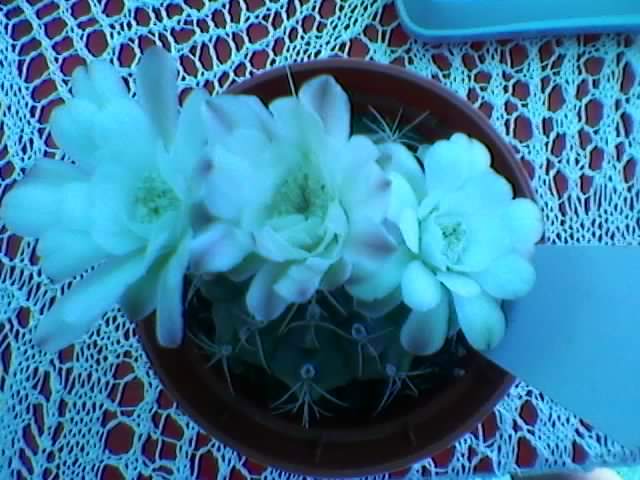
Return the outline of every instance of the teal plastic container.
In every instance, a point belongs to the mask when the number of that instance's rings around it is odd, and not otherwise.
[[[397,8],[401,22],[408,33],[422,40],[433,42],[477,40],[526,37],[545,35],[563,35],[587,33],[640,32],[640,0],[396,0]]]

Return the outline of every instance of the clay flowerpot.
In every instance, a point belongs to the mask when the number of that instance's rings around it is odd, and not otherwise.
[[[164,349],[157,344],[153,317],[139,323],[138,331],[143,345],[154,368],[165,387],[187,414],[212,436],[255,461],[298,473],[334,477],[354,476],[400,469],[444,449],[483,420],[510,388],[515,379],[473,351],[465,357],[465,375],[450,382],[446,387],[431,394],[399,399],[380,415],[363,418],[331,419],[314,424],[308,429],[285,417],[277,416],[258,401],[261,393],[249,382],[234,378],[235,396],[229,391],[224,376],[207,367],[206,360],[188,336],[178,349]],[[454,93],[436,83],[397,67],[355,60],[331,59],[291,66],[290,70],[297,85],[319,74],[331,74],[349,94],[355,115],[368,113],[370,106],[391,119],[402,109],[404,122],[411,122],[427,110],[438,122],[436,126],[427,119],[416,124],[413,130],[427,141],[443,138],[453,131],[461,131],[482,141],[492,153],[494,168],[511,182],[516,196],[532,197],[532,191],[525,173],[512,152],[483,115]],[[286,69],[277,68],[235,85],[228,92],[256,95],[266,102],[290,94]]]

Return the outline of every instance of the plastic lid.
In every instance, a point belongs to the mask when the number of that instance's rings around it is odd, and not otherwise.
[[[617,0],[613,1],[601,0],[396,0],[398,13],[404,26],[409,33],[421,39],[428,41],[472,40],[552,34],[599,33],[614,32],[640,32],[640,0]]]

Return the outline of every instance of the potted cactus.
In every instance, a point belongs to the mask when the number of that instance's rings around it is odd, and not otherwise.
[[[512,378],[474,353],[497,345],[507,326],[500,302],[527,294],[536,277],[528,258],[542,233],[542,222],[527,180],[512,154],[480,114],[445,89],[397,68],[355,61],[329,60],[269,71],[214,97],[195,89],[178,109],[175,63],[167,53],[156,47],[146,52],[136,71],[135,100],[106,63],[96,62],[73,73],[73,99],[55,110],[50,123],[55,140],[78,165],[43,160],[6,196],[0,214],[13,231],[38,237],[42,269],[59,281],[84,271],[85,277],[54,305],[37,327],[35,341],[52,352],[78,339],[115,302],[139,327],[142,342],[159,376],[184,409],[212,434],[256,459],[306,473],[345,475],[397,467],[447,444],[482,418],[510,385]],[[61,219],[55,225],[47,214],[57,204]],[[23,216],[23,203],[33,204],[32,214]]]
[[[371,106],[369,115],[353,116],[348,95],[333,77],[321,74],[305,82],[297,93],[292,81],[290,94],[264,105],[258,97],[232,94],[211,98],[204,109],[210,135],[204,201],[212,220],[204,225],[194,241],[189,300],[197,303],[187,316],[196,319],[189,332],[205,354],[222,367],[229,390],[233,391],[233,375],[251,375],[254,383],[266,378],[264,395],[275,413],[295,413],[305,429],[321,416],[347,410],[378,415],[400,392],[418,396],[436,380],[465,374],[458,364],[470,345],[479,350],[495,347],[504,333],[505,321],[498,301],[523,296],[532,286],[536,275],[527,258],[541,234],[540,213],[530,199],[514,199],[511,185],[491,167],[491,153],[482,143],[460,132],[428,144],[411,130],[416,123],[434,124],[425,111],[408,125],[402,125],[401,110],[393,124]],[[362,384],[367,382],[367,394],[363,399]]]

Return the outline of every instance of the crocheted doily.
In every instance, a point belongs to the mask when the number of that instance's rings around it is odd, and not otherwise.
[[[122,76],[131,81],[131,69],[146,46],[158,42],[179,58],[181,87],[205,86],[212,94],[263,69],[292,62],[339,54],[398,64],[439,81],[476,105],[513,146],[530,176],[544,214],[547,241],[560,244],[577,243],[637,244],[640,237],[640,182],[635,179],[640,149],[640,48],[631,36],[576,37],[515,41],[429,45],[409,39],[399,25],[393,3],[387,0],[186,0],[177,3],[158,0],[4,0],[0,7],[0,199],[40,156],[65,159],[53,143],[47,123],[51,109],[69,96],[69,77],[75,66],[99,55],[119,66]],[[35,264],[34,239],[20,238],[0,225],[0,478],[88,478],[240,478],[253,476],[268,479],[293,478],[286,473],[253,464],[200,431],[163,390],[146,359],[130,325],[115,308],[85,339],[58,355],[45,354],[32,344],[33,327],[55,298],[71,285],[52,285]],[[623,464],[640,461],[640,452],[627,451],[522,382],[517,384],[483,424],[444,452],[393,476],[407,475],[411,478],[440,475],[450,478],[507,472],[570,469],[605,463]]]

